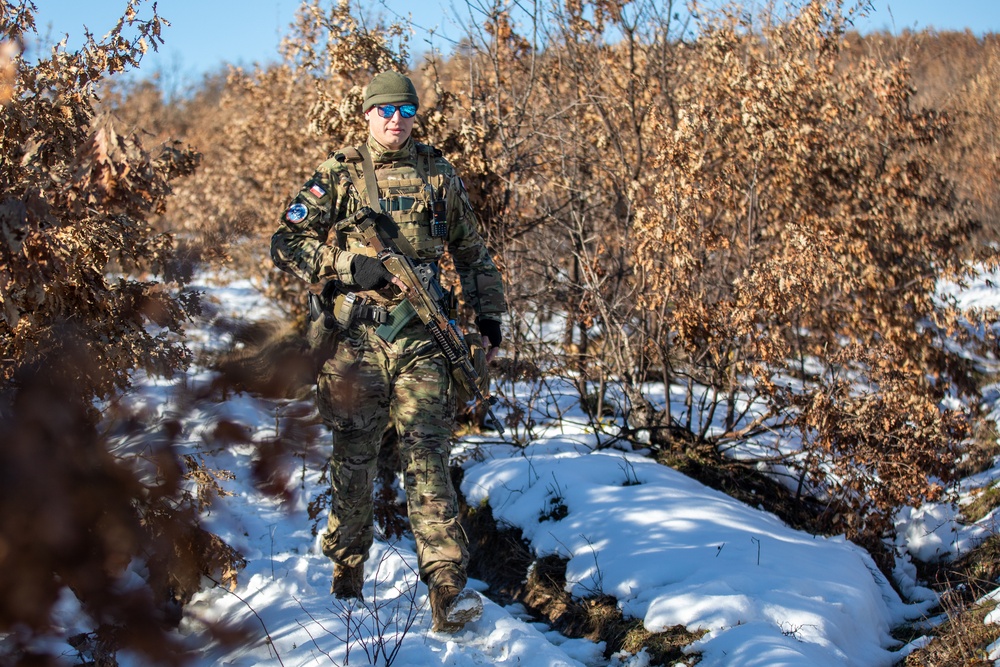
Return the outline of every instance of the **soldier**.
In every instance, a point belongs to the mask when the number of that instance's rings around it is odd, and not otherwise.
[[[331,506],[322,550],[335,563],[332,591],[340,599],[361,598],[364,578],[363,567],[373,540],[373,483],[382,433],[391,424],[398,432],[409,520],[416,540],[420,577],[429,587],[434,631],[455,632],[480,615],[483,604],[475,592],[467,589],[468,541],[457,519],[456,496],[449,473],[450,440],[456,412],[455,384],[446,360],[407,301],[403,284],[383,266],[358,232],[358,212],[367,207],[387,214],[378,218],[401,252],[434,272],[447,245],[458,273],[465,301],[475,312],[483,349],[477,349],[480,369],[495,355],[502,341],[500,319],[506,308],[501,278],[478,230],[478,223],[461,180],[439,150],[410,139],[419,100],[410,78],[388,70],[375,76],[365,90],[362,110],[370,130],[366,144],[334,151],[291,201],[272,240],[271,255],[276,265],[310,283],[312,310],[323,311],[312,325],[333,340],[317,381],[317,406],[333,434]],[[466,338],[474,346],[479,336],[471,333]]]

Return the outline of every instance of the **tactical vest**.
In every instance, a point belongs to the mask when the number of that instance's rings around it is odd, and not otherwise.
[[[370,175],[366,176],[362,154],[358,148],[347,148],[337,152],[334,157],[347,167],[346,171],[353,185],[358,202],[353,202],[348,215],[362,206],[368,205],[389,215],[398,229],[389,231],[396,241],[400,251],[421,262],[433,262],[439,260],[444,251],[448,229],[445,206],[447,177],[437,169],[436,161],[442,155],[441,151],[425,144],[415,143],[416,160],[414,164],[386,163],[374,163],[374,180],[379,193],[369,197],[367,193]],[[364,243],[360,234],[351,223],[349,216],[336,226],[338,246],[350,252],[370,256],[374,253]]]
[[[342,218],[332,229],[338,247],[356,254],[374,256],[375,252],[368,246],[354,223],[354,213],[366,205],[390,216],[392,228],[385,230],[402,253],[421,263],[436,264],[444,252],[448,229],[445,202],[448,175],[441,173],[436,164],[442,152],[430,146],[414,142],[416,161],[404,159],[377,164],[368,159],[370,167],[366,171],[363,151],[368,151],[367,146],[341,149],[332,156],[346,167],[345,171],[354,189],[347,204],[336,213]],[[391,343],[402,329],[416,315],[411,305],[401,296],[390,297],[377,291],[354,291],[339,283],[330,283],[320,301],[338,327],[346,328],[358,320],[376,325],[376,334]],[[378,190],[374,197],[368,197],[369,190]]]

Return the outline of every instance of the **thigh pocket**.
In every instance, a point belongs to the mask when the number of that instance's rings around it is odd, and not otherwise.
[[[379,421],[387,418],[388,402],[385,381],[380,368],[374,363],[363,339],[350,338],[341,341],[335,355],[325,363],[317,379],[317,406],[321,416],[334,429],[340,431],[367,431],[377,427]]]
[[[320,414],[326,423],[336,430],[354,430],[361,426],[353,416],[358,414],[358,397],[355,390],[354,373],[340,374],[327,372],[328,363],[317,379],[317,406]]]

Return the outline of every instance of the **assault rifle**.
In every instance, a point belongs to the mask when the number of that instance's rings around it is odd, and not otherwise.
[[[406,297],[453,369],[460,370],[459,377],[468,393],[481,401],[498,432],[503,435],[504,427],[491,409],[497,399],[479,388],[480,375],[476,370],[461,332],[453,319],[448,318],[443,307],[444,295],[432,267],[425,265],[418,265],[409,257],[401,253],[394,242],[384,234],[378,223],[379,217],[385,215],[376,213],[368,206],[359,210],[353,218],[366,244],[376,252],[376,258],[407,288]]]

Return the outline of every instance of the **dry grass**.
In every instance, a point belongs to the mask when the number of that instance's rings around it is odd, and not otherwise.
[[[979,607],[965,611],[949,619],[940,630],[942,634],[931,644],[907,657],[903,664],[909,666],[935,667],[976,666],[992,666],[994,662],[988,659],[986,648],[1000,636],[1000,632],[995,625],[985,626],[981,620],[995,604],[991,603],[990,608]]]
[[[1000,537],[995,536],[988,539],[971,552],[954,562],[926,567],[919,575],[941,594],[941,614],[944,620],[929,632],[914,630],[897,634],[904,641],[909,641],[923,634],[928,634],[934,638],[930,644],[908,656],[904,665],[939,667],[962,665],[993,665],[987,658],[987,648],[1000,638],[1000,624],[984,624],[984,619],[997,605],[996,601],[984,601],[982,597],[996,589],[1000,570]]]
[[[987,516],[991,511],[1000,506],[1000,489],[993,487],[988,487],[980,491],[974,500],[963,508],[963,515],[968,522],[973,523]]]
[[[996,601],[983,604],[976,604],[969,606],[959,605],[946,609],[947,620],[934,630],[934,640],[924,648],[914,652],[907,657],[903,664],[909,666],[934,667],[943,667],[987,665],[991,666],[995,663],[988,658],[988,647],[1000,638],[1000,627],[995,624],[986,625],[983,621],[986,615],[996,607]]]
[[[971,442],[966,446],[961,459],[957,465],[956,473],[958,478],[966,478],[989,469],[995,465],[997,458],[1000,454],[1000,433],[998,433],[997,426],[992,420],[983,419],[976,422],[972,430]],[[966,512],[966,519],[972,521],[978,520]]]
[[[929,633],[933,638],[932,643],[910,655],[903,664],[936,667],[959,665],[992,665],[987,649],[1000,638],[1000,624],[984,624],[984,619],[996,606],[996,601],[983,601],[983,596],[995,590],[1000,579],[1000,536],[992,536],[957,561],[926,566],[919,576],[941,594],[941,613],[945,620]],[[984,421],[975,430],[973,440],[959,465],[961,477],[967,477],[991,468],[1000,450],[997,441],[995,423]],[[982,489],[973,501],[963,507],[963,518],[970,523],[981,520],[1000,505],[1000,489],[990,486]],[[908,636],[900,636],[905,642],[923,634],[912,630]]]

